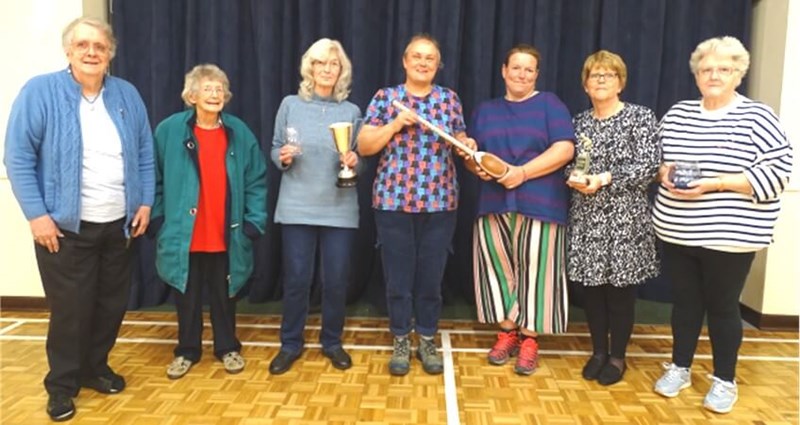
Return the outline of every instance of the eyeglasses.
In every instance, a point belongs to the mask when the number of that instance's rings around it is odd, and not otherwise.
[[[716,72],[717,75],[721,77],[729,77],[735,72],[739,72],[739,70],[731,67],[719,67],[717,68],[702,68],[697,71],[699,75],[704,78],[708,78],[712,76]]]
[[[423,63],[427,65],[432,65],[436,63],[437,61],[437,57],[432,55],[430,56],[424,56],[420,54],[412,54],[410,57],[411,61],[415,63]]]
[[[201,92],[206,95],[210,96],[216,94],[224,95],[225,91],[223,87],[218,87],[206,86],[201,88]]]
[[[588,78],[592,80],[597,81],[602,80],[600,79],[606,80],[619,77],[617,73],[591,73],[593,74],[589,74]]]
[[[93,43],[85,40],[81,40],[76,42],[72,44],[72,49],[78,54],[83,54],[87,53],[92,48],[96,54],[103,55],[107,54],[109,51],[109,46],[103,43],[97,42]]]
[[[312,66],[320,68],[326,68],[330,67],[332,69],[337,69],[341,67],[341,66],[340,62],[335,60],[329,61],[325,61],[313,60],[312,62]]]

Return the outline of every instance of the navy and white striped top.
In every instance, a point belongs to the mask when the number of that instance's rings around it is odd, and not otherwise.
[[[784,130],[771,108],[738,94],[731,104],[719,110],[709,111],[702,108],[700,100],[682,101],[673,106],[662,119],[658,130],[663,152],[663,162],[694,161],[699,163],[703,177],[714,177],[724,174],[744,173],[753,188],[753,196],[730,191],[710,192],[690,199],[671,194],[664,186],[659,188],[653,212],[653,220],[658,237],[670,243],[736,252],[754,251],[771,244],[774,226],[780,210],[779,196],[787,185],[792,168],[792,149]]]

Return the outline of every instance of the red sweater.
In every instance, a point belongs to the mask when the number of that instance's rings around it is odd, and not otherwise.
[[[225,224],[227,185],[226,163],[227,139],[223,126],[212,130],[206,130],[195,126],[194,133],[197,143],[198,160],[200,183],[200,190],[197,207],[197,213],[189,252],[225,252]]]

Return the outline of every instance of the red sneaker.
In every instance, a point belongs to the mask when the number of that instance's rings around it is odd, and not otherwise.
[[[528,337],[523,339],[522,343],[520,345],[519,356],[515,365],[515,373],[522,375],[529,375],[533,373],[538,366],[538,344],[536,338]]]
[[[519,350],[519,339],[517,330],[511,331],[500,331],[497,336],[497,341],[488,354],[488,362],[493,365],[502,365],[508,362],[510,357],[516,356]]]

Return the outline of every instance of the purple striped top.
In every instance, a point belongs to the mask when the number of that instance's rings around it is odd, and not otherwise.
[[[574,142],[575,136],[570,113],[564,104],[554,93],[541,92],[523,102],[513,102],[500,98],[481,103],[473,114],[469,135],[478,142],[479,150],[492,153],[513,165],[522,165],[542,154],[555,142],[567,140]],[[569,193],[562,168],[549,174],[528,181],[516,189],[508,190],[494,181],[481,182],[478,212],[479,216],[495,213],[516,212],[541,221],[567,224]]]

